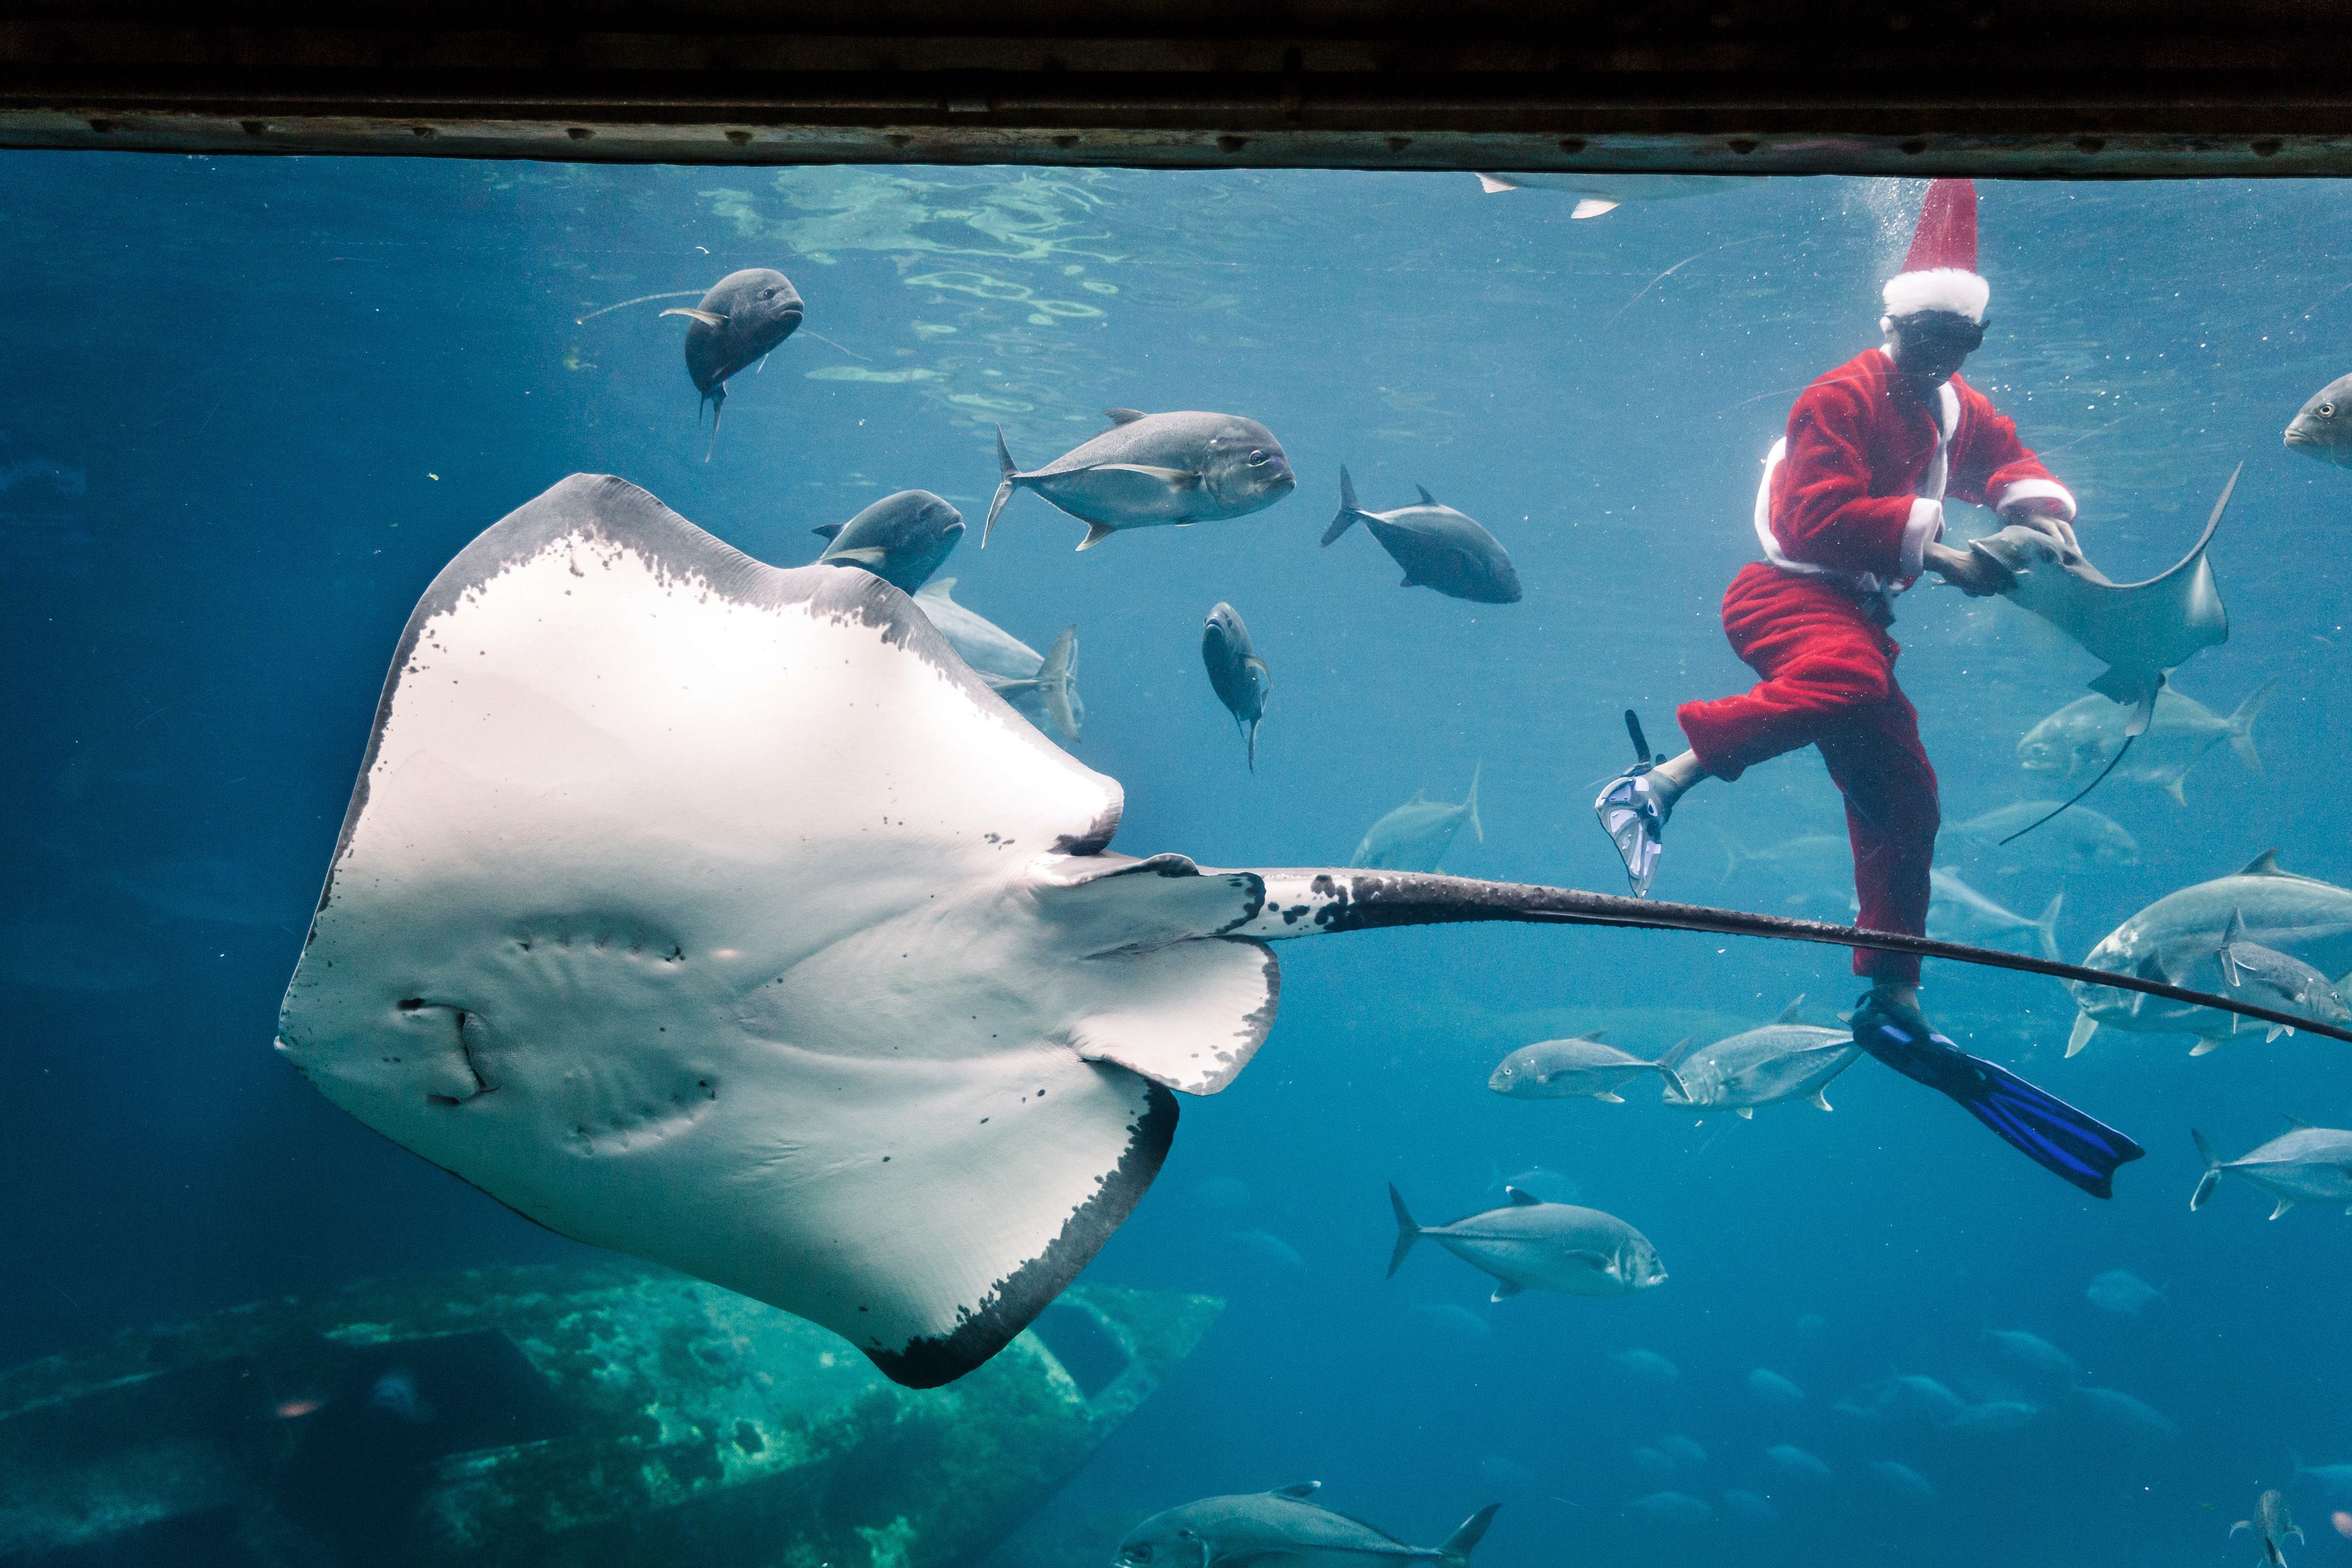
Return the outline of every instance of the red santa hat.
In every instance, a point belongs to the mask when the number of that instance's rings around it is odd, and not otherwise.
[[[1931,181],[1902,272],[1884,284],[1883,296],[1888,318],[1900,318],[1925,311],[1946,311],[1981,324],[1989,300],[1989,283],[1977,273],[1977,217],[1975,187],[1969,179],[1938,179]]]

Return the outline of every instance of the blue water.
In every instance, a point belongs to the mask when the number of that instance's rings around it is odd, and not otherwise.
[[[272,1028],[398,632],[424,584],[471,536],[569,471],[621,473],[739,548],[784,565],[815,555],[811,529],[907,486],[944,493],[976,526],[947,567],[961,600],[1038,646],[1079,623],[1086,761],[1128,790],[1118,848],[1237,865],[1343,863],[1367,825],[1418,789],[1457,799],[1478,769],[1486,839],[1462,838],[1446,869],[1615,890],[1622,875],[1586,805],[1624,752],[1619,710],[1638,707],[1663,744],[1675,702],[1747,685],[1717,626],[1721,588],[1748,559],[1757,466],[1802,383],[1875,342],[1876,285],[1899,260],[1918,183],[1791,179],[1573,222],[1555,192],[1482,195],[1470,175],[684,170],[14,154],[0,162],[0,1365],[265,1296],[406,1272],[583,1255],[346,1118],[273,1058]],[[1927,1002],[1956,1034],[2137,1136],[2150,1150],[2099,1204],[2028,1165],[1948,1104],[1865,1062],[1832,1088],[1834,1115],[1797,1105],[1704,1122],[1650,1101],[1510,1103],[1482,1086],[1510,1047],[1595,1026],[1638,1051],[1766,1020],[1801,992],[1821,1023],[1856,994],[1843,952],[1654,933],[1492,928],[1405,931],[1289,945],[1277,1031],[1231,1089],[1187,1105],[1173,1157],[1089,1277],[1227,1297],[1212,1335],[1013,1547],[1007,1560],[1107,1563],[1119,1523],[1196,1496],[1320,1478],[1328,1502],[1428,1543],[1483,1502],[1507,1504],[1475,1562],[1921,1563],[2207,1561],[2291,1459],[2352,1460],[2344,1217],[2307,1206],[2274,1224],[2242,1185],[2192,1215],[2192,1123],[2228,1152],[2347,1109],[2334,1045],[2305,1037],[2189,1059],[2185,1038],[2110,1035],[2062,1060],[2074,1005],[2053,982],[1929,967]],[[2187,802],[2113,782],[2092,799],[2141,840],[2142,864],[2065,881],[2069,958],[2155,897],[2279,847],[2290,869],[2346,882],[2343,474],[2282,449],[2284,421],[2345,363],[2344,190],[2277,183],[1983,186],[1993,331],[1969,369],[2082,499],[2084,545],[2117,579],[2170,563],[2239,460],[2247,468],[2213,554],[2232,630],[2179,685],[2221,712],[2273,678],[2257,775],[2222,747],[2189,772]],[[995,425],[1033,465],[1094,433],[1105,405],[1244,412],[1280,435],[1300,489],[1258,517],[1072,550],[1081,525],[1024,493],[981,552]],[[1951,821],[2052,789],[2018,768],[2015,741],[2098,668],[2005,605],[1921,589],[1895,629]],[[1433,1222],[1500,1201],[1494,1177],[1539,1165],[1656,1243],[1672,1279],[1635,1300],[1486,1299],[1483,1277],[1426,1245],[1387,1283],[1390,1180]],[[1843,919],[1843,889],[1723,875],[1724,849],[1841,830],[1835,795],[1809,753],[1690,797],[1654,892]],[[583,315],[756,264],[787,270],[808,300],[807,331],[734,385],[710,460],[664,301]],[[1318,550],[1345,462],[1370,507],[1402,505],[1418,483],[1487,524],[1515,557],[1527,597],[1496,607],[1409,590],[1362,531]],[[2021,1432],[1975,1436],[1838,1415],[1836,1399],[1894,1371],[2045,1407]],[[1219,598],[1244,613],[1275,682],[1254,776],[1199,664],[1199,621]],[[2032,1329],[2179,1426],[2144,1436],[1993,1357],[1985,1327]],[[1653,1522],[1625,1505],[1657,1489],[1768,1494],[1778,1521]],[[2031,914],[2060,879],[1957,860],[1979,889]],[[2084,1288],[2120,1268],[2165,1293],[2137,1317],[2100,1310]],[[2292,1489],[2315,1563],[2352,1559],[2309,1483]],[[1669,1432],[1696,1439],[1707,1462],[1662,1481],[1631,1457]],[[1784,1440],[1821,1455],[1835,1479],[1792,1485],[1761,1454]],[[1639,1347],[1681,1369],[1670,1388],[1637,1383],[1611,1358]],[[1805,1389],[1785,1412],[1748,1393],[1759,1365]],[[1899,1497],[1870,1461],[1909,1465],[1938,1496]]]

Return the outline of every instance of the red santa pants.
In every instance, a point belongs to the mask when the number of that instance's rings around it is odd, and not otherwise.
[[[1940,822],[1936,776],[1919,740],[1916,711],[1895,681],[1893,666],[1900,648],[1850,595],[1825,583],[1753,562],[1738,574],[1724,597],[1723,622],[1732,650],[1763,679],[1746,694],[1683,705],[1676,713],[1680,726],[1708,773],[1736,780],[1746,768],[1809,744],[1818,748],[1845,801],[1859,908],[1856,923],[1870,929],[1924,935],[1934,846]],[[1853,972],[1874,980],[1916,984],[1920,968],[1916,957],[1856,949]]]

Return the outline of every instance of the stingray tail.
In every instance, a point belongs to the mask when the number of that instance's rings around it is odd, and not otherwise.
[[[1011,498],[1018,482],[1019,469],[1010,455],[999,425],[995,432],[995,441],[1001,473],[1000,482],[994,493],[984,522],[982,545],[984,550],[1000,514]]]
[[[1339,511],[1321,537],[1321,545],[1328,546],[1340,537],[1358,521],[1366,515],[1359,506],[1351,478],[1343,465],[1340,473],[1340,500]]]
[[[1500,1505],[1491,1503],[1472,1515],[1439,1545],[1436,1551],[1443,1561],[1451,1564],[1465,1563],[1471,1552],[1482,1540]]]
[[[2221,1164],[2204,1135],[2199,1130],[2191,1129],[2191,1135],[2199,1154],[2206,1166],[2193,1192],[2189,1205],[2192,1212],[2200,1208],[2210,1199],[2218,1183]]]
[[[1036,678],[1038,694],[1050,718],[1074,743],[1079,740],[1079,724],[1076,715],[1075,667],[1077,650],[1075,623],[1064,628],[1048,649]]]
[[[2262,712],[2277,682],[2274,677],[2245,699],[2227,721],[2228,737],[2231,748],[2249,769],[2258,776],[2263,776],[2264,771],[2253,737],[2253,723]]]
[[[1388,1189],[1398,1230],[1398,1236],[1387,1270],[1387,1278],[1392,1278],[1410,1253],[1422,1233],[1422,1229],[1412,1216],[1401,1194],[1391,1182]]]
[[[2063,888],[2054,895],[2033,925],[2043,956],[2054,962],[2063,962],[2057,933],[2057,924],[2063,903],[2064,891]]]

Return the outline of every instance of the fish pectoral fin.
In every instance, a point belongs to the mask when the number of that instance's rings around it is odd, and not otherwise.
[[[1303,1499],[1310,1497],[1320,1489],[1321,1483],[1318,1480],[1308,1480],[1270,1489],[1269,1495],[1295,1499]]]
[[[1085,551],[1113,536],[1118,530],[1113,526],[1098,522],[1089,522],[1087,533],[1076,548],[1079,552]]]
[[[2293,1036],[2295,1031],[2291,1027],[2281,1025],[2272,1025],[2265,1036],[2265,1044],[2274,1042],[2281,1035]]]
[[[1192,489],[1201,487],[1201,475],[1192,471],[1159,466],[1123,464],[1099,464],[1085,470],[1088,474],[1147,481],[1152,485],[1178,489]]]
[[[1597,1093],[1593,1096],[1596,1100],[1609,1103],[1624,1103],[1624,1097],[1612,1091],[1604,1090]]]
[[[695,308],[669,308],[659,313],[662,317],[676,316],[685,317],[714,328],[723,327],[727,324],[728,317],[722,314]]]
[[[2279,1197],[2273,1212],[2268,1217],[2272,1220],[2276,1220],[2293,1207],[2295,1200],[2289,1197]]]
[[[2064,1054],[2068,1058],[2079,1053],[2090,1041],[2100,1026],[2087,1012],[2080,1012],[2070,1034]]]
[[[1497,1302],[1516,1296],[1524,1292],[1525,1287],[1514,1281],[1503,1280],[1497,1282],[1490,1297],[1490,1302]]]
[[[1834,1109],[1827,1100],[1824,1089],[1817,1089],[1810,1098],[1810,1102],[1823,1111],[1831,1111]]]
[[[2176,775],[2166,786],[2166,791],[2175,801],[2179,805],[2184,807],[2188,805],[2185,798],[2184,783],[2185,775]]]
[[[1616,209],[1621,204],[1617,201],[1596,197],[1583,197],[1576,203],[1570,215],[1572,220],[1584,220],[1599,216]]]
[[[1103,410],[1104,416],[1115,426],[1129,424],[1147,417],[1143,411],[1122,407],[1113,407]]]
[[[828,550],[820,559],[828,563],[847,562],[864,565],[878,564],[887,559],[887,551],[880,545],[845,549]]]
[[[2190,1051],[2191,1057],[2200,1057],[2212,1052],[2227,1041],[2227,1036],[2222,1037],[2200,1037]]]
[[[1736,1114],[1745,1120],[1754,1120],[1754,1110],[1750,1107],[1740,1107],[1736,1109]]]

